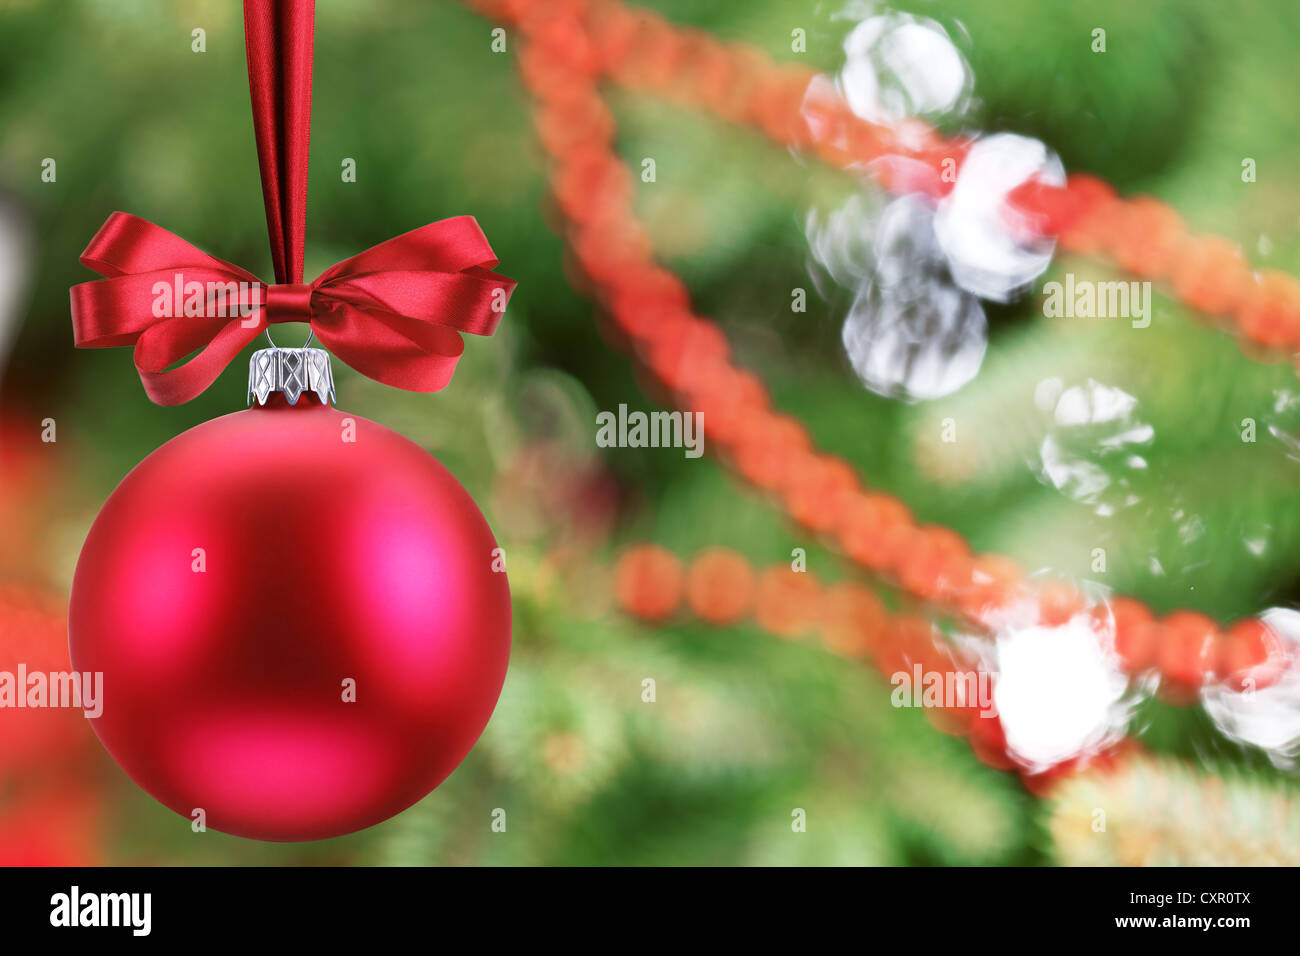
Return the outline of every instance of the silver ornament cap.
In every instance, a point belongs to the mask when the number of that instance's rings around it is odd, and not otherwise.
[[[322,404],[335,403],[334,384],[329,355],[325,350],[313,348],[287,348],[273,347],[255,351],[250,358],[248,393],[249,403],[255,396],[259,405],[265,405],[271,393],[283,393],[289,405],[296,405],[304,391],[314,392]]]

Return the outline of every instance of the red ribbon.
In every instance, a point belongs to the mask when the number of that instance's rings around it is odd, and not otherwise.
[[[276,282],[268,287],[247,271],[209,255],[158,225],[125,213],[112,213],[82,255],[81,262],[107,278],[74,286],[70,291],[75,345],[88,348],[134,345],[135,365],[149,398],[162,405],[180,404],[200,394],[244,347],[273,323],[309,322],[316,337],[346,364],[380,382],[412,391],[431,392],[445,387],[464,348],[461,332],[492,335],[516,282],[491,271],[498,262],[475,220],[470,215],[442,220],[387,241],[331,267],[310,284],[302,283],[314,11],[314,0],[245,0],[246,45],[254,123]],[[196,350],[198,354],[180,366],[169,368]]]

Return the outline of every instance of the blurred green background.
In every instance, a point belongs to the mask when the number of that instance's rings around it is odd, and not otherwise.
[[[689,460],[676,451],[595,448],[595,410],[652,407],[631,360],[608,346],[567,260],[511,48],[492,53],[489,23],[451,0],[318,0],[306,275],[435,218],[473,213],[519,288],[496,337],[470,341],[450,389],[430,397],[387,389],[335,363],[340,405],[399,431],[433,451],[479,501],[510,559],[516,646],[501,703],[481,743],[449,781],[409,812],[361,834],[315,845],[269,845],[198,833],[135,787],[83,730],[60,739],[63,757],[0,758],[0,860],[137,863],[651,864],[1042,863],[1092,859],[1072,842],[1070,794],[1043,801],[931,728],[921,713],[890,708],[887,682],[810,644],[779,641],[748,626],[722,630],[678,620],[652,630],[618,616],[601,597],[618,548],[648,538],[681,554],[723,543],[765,567],[804,547],[822,579],[845,576],[842,565],[709,458]],[[979,377],[950,397],[912,405],[877,397],[859,385],[839,341],[845,301],[811,295],[807,313],[790,312],[790,289],[809,287],[806,214],[871,186],[774,147],[755,132],[612,90],[623,156],[656,158],[657,182],[640,186],[637,201],[663,261],[687,280],[700,313],[718,319],[743,363],[767,379],[777,406],[803,420],[823,447],[854,462],[867,482],[902,496],[920,518],[956,527],[978,548],[1087,578],[1094,547],[1110,556],[1101,583],[1161,608],[1192,607],[1224,619],[1295,602],[1300,553],[1299,392],[1290,362],[1244,354],[1236,342],[1157,291],[1153,326],[1137,335],[1125,323],[1043,319],[1038,297],[988,310],[992,340]],[[230,0],[0,0],[0,214],[32,235],[27,288],[12,316],[2,384],[5,472],[0,570],[11,620],[0,629],[0,668],[32,632],[63,640],[58,616],[81,542],[106,494],[135,463],[179,431],[243,406],[246,370],[240,359],[198,400],[166,409],[145,399],[126,350],[73,350],[66,288],[94,277],[76,258],[111,210],[131,211],[265,277],[271,273],[247,93],[240,5]],[[1172,202],[1193,228],[1233,238],[1257,264],[1300,273],[1300,193],[1295,178],[1298,5],[1288,0],[1229,7],[1211,0],[1103,0],[1085,5],[1019,0],[950,0],[898,8],[934,18],[952,33],[973,68],[975,104],[953,127],[1042,137],[1066,165]],[[1154,431],[1141,471],[1098,458],[1122,496],[1113,515],[1050,487],[1032,464],[1052,421],[1033,403],[1035,384],[1054,376],[1069,386],[1101,381],[1137,398],[1137,416]],[[854,18],[835,6],[781,0],[647,3],[668,18],[835,74]],[[1200,773],[1226,775],[1243,788],[1294,796],[1293,774],[1224,739],[1200,711],[1149,702],[1137,717],[1161,786],[1196,793]],[[1045,276],[1106,275],[1103,266],[1060,256]],[[1055,436],[1085,462],[1103,435]],[[956,446],[937,444],[940,421],[958,414],[965,430]],[[661,700],[650,708],[639,699],[642,677],[656,676]],[[809,810],[809,832],[791,835],[790,808]],[[509,809],[508,833],[490,832],[494,807]],[[1090,52],[1090,30],[1107,29],[1107,53]],[[807,53],[790,51],[791,29],[807,30]],[[57,420],[58,442],[39,442],[44,418]],[[1242,183],[1242,158],[1257,161],[1258,182]],[[1240,441],[1244,418],[1259,423],[1258,442]],[[57,182],[41,182],[44,158],[57,160]],[[191,52],[192,29],[206,30],[206,53]],[[340,181],[343,159],[356,160],[357,182]],[[1153,813],[1132,813],[1132,828],[1153,827]],[[1163,861],[1186,861],[1165,839]]]

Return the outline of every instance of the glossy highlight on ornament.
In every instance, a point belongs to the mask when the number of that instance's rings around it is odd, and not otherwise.
[[[91,725],[112,756],[143,788],[176,812],[222,832],[264,840],[293,841],[333,837],[379,823],[422,799],[451,773],[473,746],[493,711],[503,683],[510,651],[510,596],[505,571],[492,570],[497,543],[475,503],[450,473],[427,452],[383,426],[324,405],[307,390],[292,407],[278,391],[262,405],[199,425],[167,443],[136,467],[111,495],[87,537],[75,574],[69,616],[72,666],[104,673],[105,711]]]

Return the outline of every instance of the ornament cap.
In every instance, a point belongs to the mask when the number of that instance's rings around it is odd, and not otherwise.
[[[289,405],[295,406],[304,391],[313,391],[323,405],[335,402],[334,383],[329,355],[325,350],[313,348],[287,348],[273,347],[255,351],[250,358],[248,393],[249,403],[255,396],[259,405],[265,405],[271,393],[283,393]]]

